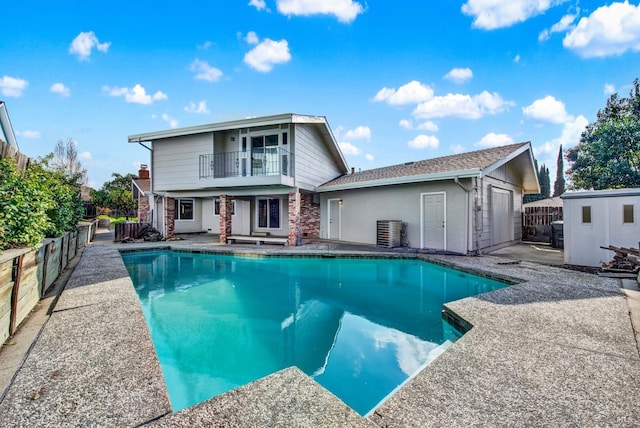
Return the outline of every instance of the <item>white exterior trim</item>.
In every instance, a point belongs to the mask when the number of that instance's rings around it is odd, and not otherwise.
[[[481,176],[481,170],[478,168],[471,169],[419,175],[398,177],[376,180],[348,183],[340,185],[326,186],[317,187],[315,191],[320,193],[325,192],[373,187],[384,186],[398,184],[403,184],[433,181],[448,180],[456,178],[472,178]]]

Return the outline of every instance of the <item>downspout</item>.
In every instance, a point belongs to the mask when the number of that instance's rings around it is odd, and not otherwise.
[[[462,188],[465,193],[465,212],[466,222],[465,220],[466,225],[467,253],[469,253],[473,250],[471,248],[472,242],[472,228],[470,222],[470,217],[469,208],[470,204],[469,200],[470,196],[470,190],[465,187],[459,180],[458,176],[454,177],[454,182]]]

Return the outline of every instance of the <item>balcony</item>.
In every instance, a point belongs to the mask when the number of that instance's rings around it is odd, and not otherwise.
[[[247,184],[254,181],[258,184],[262,183],[271,185],[273,180],[252,180],[251,177],[270,178],[276,178],[277,183],[282,181],[282,184],[289,184],[294,175],[294,154],[280,147],[269,147],[260,149],[255,149],[251,152],[229,152],[199,155],[199,179],[214,179],[239,178],[228,183],[224,180],[225,184],[235,183],[236,185]],[[281,180],[284,176],[290,178],[290,180]]]

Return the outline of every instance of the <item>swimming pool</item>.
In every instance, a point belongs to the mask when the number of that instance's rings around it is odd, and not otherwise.
[[[139,297],[163,372],[174,411],[185,408],[293,365],[298,367],[359,413],[365,415],[453,343],[461,335],[441,318],[442,303],[504,287],[505,283],[413,259],[345,258],[257,258],[165,251],[126,253],[122,255]]]

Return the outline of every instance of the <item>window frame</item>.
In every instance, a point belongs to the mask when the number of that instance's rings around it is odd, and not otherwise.
[[[175,198],[175,202],[174,221],[195,221],[195,198]],[[183,202],[191,204],[191,218],[182,218],[180,207]]]
[[[214,216],[220,216],[220,198],[214,198],[214,208],[213,210]],[[234,198],[232,201],[232,216],[236,216],[236,201]]]
[[[256,197],[255,218],[255,225],[256,229],[277,230],[282,230],[283,205],[282,204],[283,199],[278,197]],[[277,208],[278,206],[278,223],[277,227],[270,227],[271,222],[270,203],[273,200],[278,201]],[[266,201],[266,226],[260,226],[260,201]]]

